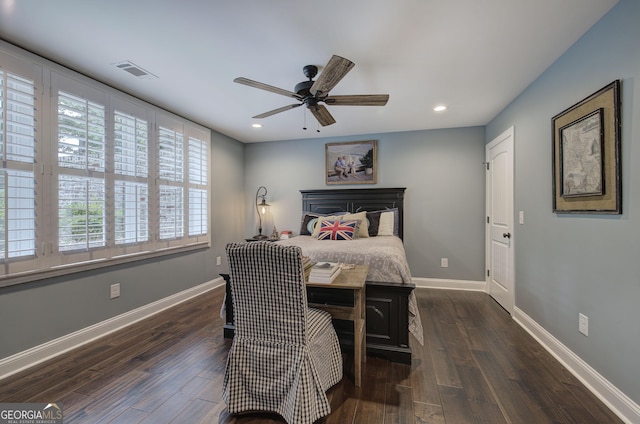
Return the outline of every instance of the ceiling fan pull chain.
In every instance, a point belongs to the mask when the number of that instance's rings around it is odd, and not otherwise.
[[[307,131],[306,120],[306,108],[303,109],[304,123],[303,130]]]

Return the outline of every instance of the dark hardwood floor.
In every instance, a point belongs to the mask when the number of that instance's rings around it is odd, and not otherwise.
[[[418,289],[417,293],[425,332],[425,345],[421,346],[413,339],[413,363],[409,366],[371,357],[363,368],[363,383],[361,389],[353,386],[353,355],[345,354],[345,375],[342,381],[328,391],[333,413],[320,422],[327,423],[491,423],[581,423],[618,423],[622,422],[523,330],[487,294],[457,291]],[[283,423],[278,416],[261,414],[238,416],[229,416],[220,397],[226,358],[231,342],[222,337],[222,321],[218,315],[224,291],[221,287],[113,334],[0,382],[0,402],[63,402],[65,423],[182,423]]]

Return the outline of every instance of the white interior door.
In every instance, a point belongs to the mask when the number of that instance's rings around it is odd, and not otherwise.
[[[487,176],[486,183],[487,194],[486,205],[487,212],[486,255],[487,273],[486,277],[487,289],[490,294],[510,315],[513,311],[515,297],[514,292],[515,277],[514,266],[514,239],[513,235],[514,195],[514,128],[511,127],[493,140],[486,147]]]

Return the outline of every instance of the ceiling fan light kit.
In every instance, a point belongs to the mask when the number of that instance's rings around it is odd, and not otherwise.
[[[318,72],[318,67],[314,65],[307,65],[303,67],[303,73],[309,79],[295,85],[294,92],[283,89],[241,77],[235,78],[234,82],[296,99],[300,103],[295,103],[254,116],[253,119],[260,119],[304,105],[309,109],[321,126],[333,125],[336,121],[326,107],[322,103],[333,106],[385,106],[389,98],[388,94],[329,96],[329,93],[356,64],[340,56],[333,55],[316,81],[312,81]]]

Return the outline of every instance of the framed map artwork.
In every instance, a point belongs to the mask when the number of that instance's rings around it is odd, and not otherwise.
[[[571,197],[597,195],[602,195],[604,186],[603,161],[603,108],[599,109],[571,123],[560,129],[560,146],[561,197]]]
[[[552,118],[553,160],[553,211],[557,213],[588,213],[621,214],[620,129],[620,112],[619,101],[620,81],[616,80],[602,89]]]

